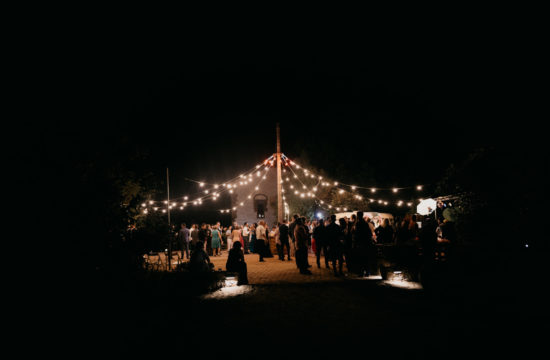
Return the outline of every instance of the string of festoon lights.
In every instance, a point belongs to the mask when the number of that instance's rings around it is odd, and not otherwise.
[[[405,187],[396,187],[390,188],[370,187],[346,184],[338,181],[328,181],[317,175],[293,161],[283,154],[282,157],[285,166],[289,169],[292,174],[292,178],[298,180],[301,186],[301,189],[293,184],[290,184],[288,191],[301,198],[313,198],[318,204],[318,205],[326,210],[335,211],[347,211],[350,206],[328,202],[321,199],[316,195],[319,187],[328,187],[337,188],[339,194],[352,194],[354,199],[362,201],[363,200],[382,205],[387,205],[394,202],[381,199],[377,199],[370,197],[361,195],[357,189],[367,189],[372,193],[382,190],[390,191],[395,194],[404,189],[414,189],[418,191],[422,191],[424,186],[420,185]],[[303,171],[303,176],[317,181],[317,183],[310,188],[307,186],[296,171]],[[412,207],[414,203],[396,199],[395,203],[398,207],[405,206]],[[288,176],[282,180],[282,183],[291,182]]]
[[[186,180],[196,183],[201,188],[206,188],[191,196],[189,195],[174,198],[169,204],[167,200],[149,200],[141,204],[143,214],[147,214],[152,211],[166,213],[168,209],[183,210],[189,205],[197,206],[202,205],[203,201],[209,200],[216,201],[222,193],[228,193],[232,194],[236,188],[246,186],[255,185],[252,193],[247,198],[247,200],[252,198],[253,192],[259,190],[260,183],[267,178],[267,174],[270,168],[274,166],[274,154],[261,163],[239,175],[227,181],[220,183],[208,183],[203,181],[199,181],[186,178]],[[218,209],[222,213],[229,212],[238,208],[234,207],[231,209]],[[199,194],[201,195],[193,200],[188,199],[193,198]],[[244,206],[244,201],[238,205]],[[254,185],[254,179],[258,180]]]
[[[367,190],[372,194],[382,191],[390,191],[395,194],[402,190],[408,189],[423,190],[423,185],[386,188],[346,184],[339,181],[328,180],[301,166],[282,153],[283,172],[282,187],[285,213],[288,213],[288,204],[286,200],[286,194],[292,194],[302,199],[309,198],[315,200],[318,206],[329,211],[346,211],[353,207],[348,204],[337,204],[332,201],[325,201],[319,198],[316,194],[320,187],[336,188],[339,194],[351,194],[355,200],[364,201],[386,205],[395,203],[398,207],[405,206],[412,207],[414,203],[401,200],[390,201],[361,195],[360,190]],[[270,168],[275,167],[275,155],[271,155],[261,163],[233,178],[221,183],[211,183],[185,178],[189,181],[196,183],[202,189],[194,194],[174,198],[169,204],[167,200],[149,200],[141,204],[143,214],[159,211],[166,213],[168,209],[173,210],[184,210],[188,205],[198,206],[207,200],[216,201],[222,193],[228,193],[232,194],[235,188],[254,185],[253,189],[246,199],[230,209],[217,209],[222,213],[229,213],[236,210],[252,198],[254,191],[258,191],[261,183],[266,179]],[[316,180],[314,184],[308,187],[302,177],[306,179]],[[300,183],[291,183],[291,179],[296,180]],[[254,179],[258,180],[255,184]],[[286,182],[288,186],[284,187]]]

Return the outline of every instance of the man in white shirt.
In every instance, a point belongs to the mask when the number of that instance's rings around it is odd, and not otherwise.
[[[244,254],[249,254],[249,241],[250,231],[247,222],[245,222],[242,231],[242,235],[244,242],[244,247],[243,252],[244,250]]]

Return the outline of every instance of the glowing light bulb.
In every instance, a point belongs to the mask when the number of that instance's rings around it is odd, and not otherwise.
[[[197,201],[195,201],[194,200],[193,205],[197,205]]]
[[[184,200],[188,200],[188,196],[186,196],[185,195]]]
[[[146,206],[146,203],[142,203],[141,206],[144,207]]]
[[[147,208],[146,210],[145,208],[143,211],[144,214],[147,214],[148,212]]]
[[[204,183],[202,182],[198,185],[200,185],[200,187],[204,187]]]
[[[265,175],[261,178],[266,179],[266,176]]]
[[[167,201],[162,202],[165,204],[166,204],[169,202]]]
[[[341,194],[344,193],[344,190],[339,190],[340,195]]]
[[[307,189],[308,188],[304,185],[303,184],[303,189]]]
[[[418,191],[422,190],[422,186],[420,185],[418,185],[417,188],[417,190],[420,190]]]
[[[166,213],[166,210],[164,209],[161,211],[164,213]]]
[[[347,208],[344,208],[343,211],[347,211]]]
[[[183,210],[185,208],[182,206],[181,205],[180,210]]]
[[[251,199],[251,195],[248,195],[248,199]]]
[[[208,194],[209,192],[209,190],[205,190],[205,194]]]
[[[219,185],[217,184],[215,184],[214,187],[216,189],[218,189]]]
[[[340,208],[338,207],[335,209],[338,211],[340,211]]]
[[[305,197],[305,195],[306,194],[302,193],[301,192],[300,197],[304,198],[302,197]]]
[[[319,179],[322,180],[324,178],[321,176],[319,176]]]
[[[334,186],[338,186],[338,182],[334,182]]]
[[[411,205],[412,207],[412,203],[410,202],[406,204],[410,207]]]
[[[374,193],[376,192],[376,189],[375,188],[371,188],[371,192]]]
[[[391,190],[395,193],[399,192],[398,191],[398,189],[396,188],[394,188]]]
[[[324,200],[323,202],[321,199],[320,204],[324,204]]]
[[[232,188],[230,191],[229,189],[229,193],[233,193],[233,192]]]
[[[237,208],[238,207],[233,207],[233,210],[236,210]]]
[[[154,201],[149,201],[149,204],[152,204],[150,205],[154,204]]]
[[[388,205],[388,202],[384,202],[384,205]]]
[[[356,186],[352,186],[352,188],[351,186],[352,190],[356,190]]]
[[[240,206],[243,206],[244,204],[244,202],[242,202],[241,201]]]
[[[332,208],[332,205],[327,206],[330,208]]]

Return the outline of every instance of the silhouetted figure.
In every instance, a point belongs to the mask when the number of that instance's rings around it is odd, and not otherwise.
[[[293,220],[289,225],[289,232],[291,244],[291,252],[292,256],[295,256],[296,247],[295,240],[295,236],[294,232],[296,225],[297,220],[299,217],[300,216],[296,214],[293,216]]]
[[[289,262],[291,260],[291,256],[289,230],[288,221],[285,219],[281,225],[279,227],[280,252],[280,256],[281,260],[284,260],[285,248],[286,247]]]
[[[301,274],[305,274],[310,275],[311,273],[308,269],[308,263],[307,259],[308,255],[308,237],[309,239],[308,231],[304,225],[302,219],[296,219],[296,224],[294,228],[294,234],[296,249],[296,262]]]
[[[192,251],[196,248],[197,244],[199,241],[199,232],[200,232],[197,224],[193,224],[192,227],[190,237],[191,235],[191,243],[190,241],[191,247],[191,251]]]
[[[318,268],[321,268],[320,261],[321,252],[322,250],[325,260],[325,264],[328,269],[329,267],[329,258],[327,242],[325,230],[324,222],[321,218],[318,223],[314,230],[313,235],[314,240],[315,238],[316,250],[315,248],[316,256],[316,260]]]
[[[436,228],[437,230],[437,225],[433,217],[429,215],[424,220],[422,223],[422,226],[419,233],[419,237],[422,248],[423,257],[426,264],[431,264],[434,260],[435,252],[437,244],[437,235]]]
[[[191,253],[191,257],[189,267],[191,272],[200,273],[204,272],[208,272],[211,270],[210,259],[208,255],[204,249],[204,245],[199,241],[196,246],[194,251]]]
[[[244,285],[248,284],[247,271],[247,266],[245,262],[244,255],[241,249],[241,244],[242,243],[238,242],[233,243],[233,248],[229,252],[228,258],[226,264],[226,270],[230,272],[234,272],[238,273],[238,285]]]
[[[354,250],[353,248],[354,257],[357,261],[358,269],[360,275],[370,275],[373,265],[371,260],[376,249],[374,245],[372,230],[369,224],[365,220],[363,216],[363,212],[357,212],[357,222],[354,229],[353,238],[353,242]]]
[[[389,244],[393,243],[393,228],[390,226],[389,219],[384,219],[384,220],[381,226],[380,226],[375,230],[377,238],[377,242],[383,244]]]
[[[336,215],[331,215],[329,225],[325,229],[325,234],[326,240],[328,247],[329,257],[332,263],[334,272],[337,277],[339,271],[340,276],[342,274],[343,262],[342,248],[343,246],[343,237],[345,233],[346,229],[346,224],[344,219],[341,219],[343,225],[339,226],[336,222]]]

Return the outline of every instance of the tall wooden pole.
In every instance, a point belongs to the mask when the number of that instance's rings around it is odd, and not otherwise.
[[[276,153],[277,161],[277,202],[278,206],[277,221],[282,223],[283,219],[283,210],[282,187],[282,180],[281,157],[280,133],[280,125],[277,121],[276,127],[277,139],[277,155]]]

